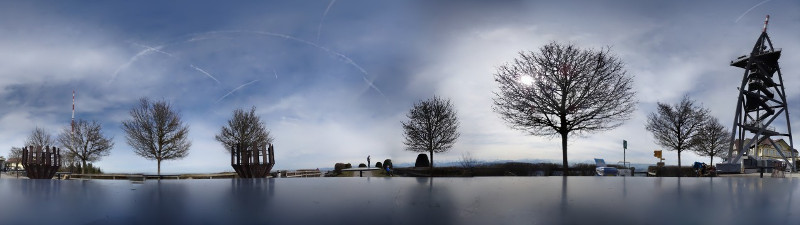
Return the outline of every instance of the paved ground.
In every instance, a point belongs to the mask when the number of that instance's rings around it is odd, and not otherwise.
[[[751,173],[747,174],[720,174],[717,176],[722,177],[761,177],[760,173]],[[795,178],[800,177],[800,174],[796,173],[784,173],[785,178]],[[765,172],[763,176],[765,178],[771,178],[772,173],[768,172]]]
[[[0,204],[1,224],[267,224],[271,223],[288,224],[358,224],[364,221],[387,221],[394,224],[684,224],[794,224],[790,221],[800,221],[800,194],[793,195],[800,183],[796,173],[795,178],[775,179],[748,177],[726,178],[662,177],[503,177],[368,179],[248,179],[234,180],[222,179],[200,180],[149,180],[139,183],[112,180],[74,181],[7,179],[0,180],[0,199],[4,204]],[[230,205],[231,210],[219,210],[219,205]],[[354,211],[364,212],[352,217]]]
[[[0,179],[17,179],[16,175],[3,172],[0,176]],[[18,177],[21,179],[28,179],[25,177]]]

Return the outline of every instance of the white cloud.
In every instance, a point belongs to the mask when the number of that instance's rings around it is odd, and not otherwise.
[[[570,42],[587,49],[609,46],[626,64],[627,72],[635,77],[635,87],[641,104],[633,118],[617,129],[570,139],[570,162],[582,162],[599,156],[612,163],[621,160],[621,139],[629,140],[628,160],[636,162],[655,162],[650,150],[659,149],[643,126],[658,101],[673,103],[686,93],[703,104],[726,125],[731,121],[735,94],[742,71],[727,65],[732,58],[745,53],[755,40],[761,19],[744,18],[736,24],[731,23],[749,4],[731,4],[734,10],[711,3],[676,5],[669,3],[563,3],[527,2],[518,4],[480,3],[364,6],[342,2],[329,11],[319,44],[355,60],[357,67],[337,55],[298,40],[278,36],[212,32],[220,29],[279,32],[306,40],[316,39],[321,11],[311,13],[305,5],[291,5],[275,8],[279,13],[236,12],[217,20],[192,23],[206,15],[186,13],[187,20],[166,15],[128,21],[106,12],[48,13],[51,7],[23,7],[0,15],[26,19],[0,21],[0,30],[5,35],[0,44],[0,96],[5,101],[0,113],[0,142],[10,146],[18,145],[35,125],[46,127],[55,132],[68,123],[71,91],[77,89],[77,117],[100,120],[117,143],[111,155],[96,164],[107,171],[155,173],[155,164],[132,153],[118,124],[128,117],[127,110],[140,97],[169,100],[182,112],[191,128],[192,152],[185,160],[164,162],[165,173],[228,170],[226,154],[212,138],[234,108],[256,106],[276,138],[277,169],[329,167],[336,162],[360,163],[369,154],[375,159],[393,158],[396,162],[413,162],[416,153],[403,151],[401,121],[413,102],[436,95],[452,99],[460,115],[462,137],[450,152],[436,155],[436,161],[456,161],[464,151],[484,160],[521,159],[561,159],[560,140],[531,136],[508,127],[491,109],[495,84],[492,75],[497,67],[516,58],[519,51],[533,51],[550,41]],[[774,9],[771,34],[777,47],[785,48],[782,63],[789,101],[800,95],[791,85],[800,81],[795,75],[798,44],[789,40],[798,33],[791,16],[797,7],[783,7],[783,3],[771,2],[750,13],[757,14]],[[131,61],[144,48],[136,43],[160,46],[166,54],[147,54]],[[234,88],[254,80],[260,80],[237,91],[218,103],[213,102]],[[386,97],[369,88],[364,78],[379,87]],[[704,159],[685,152],[683,162]],[[133,8],[133,13],[149,13],[152,7]],[[200,68],[220,81],[216,82],[194,67]],[[667,163],[676,163],[669,152]]]

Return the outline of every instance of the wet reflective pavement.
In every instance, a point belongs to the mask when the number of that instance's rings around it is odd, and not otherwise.
[[[800,193],[795,195],[800,179],[796,178],[665,178],[634,177],[501,177],[452,178],[364,178],[227,179],[213,180],[149,180],[143,183],[106,180],[40,180],[0,179],[0,224],[796,224],[800,219]]]

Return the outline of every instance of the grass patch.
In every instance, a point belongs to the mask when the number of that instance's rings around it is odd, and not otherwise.
[[[372,173],[372,177],[388,177],[390,176],[386,175],[385,171],[378,170],[376,171],[369,171]]]
[[[354,171],[342,171],[342,173],[335,177],[353,177],[354,173]]]

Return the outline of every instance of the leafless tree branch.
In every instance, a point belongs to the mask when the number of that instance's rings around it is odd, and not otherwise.
[[[728,147],[732,141],[730,131],[721,124],[717,118],[709,116],[703,125],[701,126],[694,139],[695,143],[694,151],[701,156],[710,156],[710,165],[713,165],[713,157],[727,158],[727,153]]]
[[[55,145],[55,141],[52,137],[45,129],[38,127],[36,127],[31,133],[26,140],[25,145],[26,146],[53,146]]]
[[[624,121],[629,119],[636,106],[635,93],[632,89],[633,79],[627,75],[622,62],[616,57],[611,55],[608,48],[600,50],[582,50],[571,44],[562,44],[553,42],[540,48],[538,52],[520,52],[519,57],[510,63],[499,67],[494,75],[500,91],[495,93],[493,110],[513,128],[538,136],[562,137],[563,168],[567,170],[567,139],[569,135],[579,135],[608,130],[621,126]]]
[[[686,96],[684,96],[680,103],[673,106],[665,103],[658,102],[658,107],[657,112],[650,113],[646,126],[646,130],[650,131],[656,140],[657,144],[671,150],[678,152],[678,166],[681,167],[681,152],[685,150],[695,149],[700,141],[696,140],[698,134],[708,118],[708,110],[695,104],[695,101]]]
[[[88,122],[84,120],[80,119],[74,123],[74,129],[70,126],[65,127],[59,135],[57,139],[61,146],[66,149],[67,155],[66,157],[80,160],[82,165],[81,169],[81,173],[86,173],[87,162],[91,163],[97,161],[101,158],[110,154],[110,150],[114,145],[113,138],[105,137],[102,133],[102,126],[99,122],[95,121]]]
[[[245,144],[250,145],[254,143],[258,143],[258,146],[267,146],[272,143],[273,143],[274,139],[259,116],[255,114],[256,108],[254,105],[248,113],[241,109],[234,110],[232,118],[228,120],[227,125],[222,127],[220,133],[215,136],[215,139],[221,143],[229,153],[236,144]]]
[[[147,159],[153,160],[157,160],[158,166],[158,174],[160,174],[160,165],[162,160],[168,160],[179,159],[187,156],[191,143],[188,139],[188,125],[183,124],[180,116],[177,111],[173,110],[171,105],[165,101],[160,101],[152,102],[146,98],[141,98],[138,105],[130,110],[131,119],[123,121],[123,129],[126,133],[126,142],[133,148],[135,153]]]
[[[458,131],[459,123],[455,110],[449,99],[447,100],[434,96],[433,98],[415,103],[407,115],[408,121],[401,122],[404,130],[404,142],[407,151],[422,152],[430,153],[431,165],[433,169],[433,153],[440,153],[448,151],[453,145],[460,135]]]

